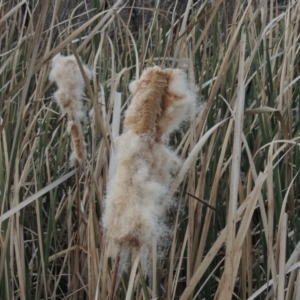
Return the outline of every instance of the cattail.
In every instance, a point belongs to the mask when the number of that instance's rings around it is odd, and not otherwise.
[[[79,120],[83,118],[84,115],[83,110],[82,100],[84,85],[84,81],[75,57],[73,55],[64,57],[58,53],[53,59],[51,65],[51,71],[49,75],[50,80],[55,81],[59,89],[53,94],[62,112],[67,114],[69,119],[67,131],[68,131],[71,137],[73,150],[70,159],[71,166],[77,166],[81,165],[86,156],[85,146],[81,126]],[[86,65],[82,64],[84,70],[87,77],[90,79],[92,74],[90,69]]]
[[[164,222],[166,210],[171,202],[166,196],[174,174],[180,165],[180,159],[163,142],[169,135],[187,117],[189,109],[195,104],[195,94],[190,91],[189,83],[185,74],[182,70],[163,69],[156,67],[144,71],[140,79],[130,84],[130,89],[133,94],[133,99],[125,115],[124,128],[124,133],[116,139],[116,169],[109,180],[103,222],[108,242],[108,254],[113,257],[126,252],[130,248],[136,248],[146,260],[154,236],[160,243],[168,235],[168,229]]]
[[[82,99],[84,84],[84,80],[81,73],[75,57],[74,55],[68,56],[62,56],[61,54],[57,54],[52,60],[51,71],[49,75],[49,79],[56,82],[58,89],[54,96],[62,112],[66,113],[74,118],[82,119],[83,115],[83,111]],[[83,64],[83,68],[87,77],[90,79],[92,74],[90,70],[87,66]]]

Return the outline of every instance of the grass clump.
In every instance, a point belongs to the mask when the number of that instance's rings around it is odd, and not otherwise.
[[[279,4],[275,1],[248,2],[236,1],[230,7],[223,1],[187,1],[184,8],[177,9],[176,2],[167,7],[155,6],[136,7],[117,0],[113,6],[105,1],[84,2],[68,14],[68,22],[61,22],[59,1],[50,11],[51,1],[44,1],[41,7],[35,0],[28,6],[26,1],[16,1],[15,6],[0,2],[0,121],[0,299],[105,299],[110,296],[119,299],[300,299],[299,274],[300,234],[299,211],[299,30],[300,2],[292,0]],[[141,249],[147,245],[147,276],[144,271],[137,250],[127,262],[127,271],[116,276],[117,254],[121,247]],[[56,62],[62,59],[73,61],[74,72],[64,65],[61,79],[55,79]],[[191,123],[183,122],[193,101],[187,89],[197,91],[197,103]],[[133,190],[120,192],[124,186],[112,187],[120,174]],[[140,203],[131,211],[127,205],[141,198],[150,205],[147,212]],[[160,253],[160,237],[165,237],[166,227],[169,235],[164,255]],[[140,21],[133,25],[122,15],[122,11],[129,12]],[[70,155],[74,150],[75,166],[81,163],[81,169],[70,167]],[[124,206],[110,205],[110,200],[123,202]],[[130,226],[123,227],[125,215]],[[174,198],[178,205],[168,207]],[[57,81],[58,91],[49,78]],[[181,79],[171,84],[174,75]],[[189,76],[188,84],[184,73],[186,69]],[[91,117],[85,112],[92,110]]]

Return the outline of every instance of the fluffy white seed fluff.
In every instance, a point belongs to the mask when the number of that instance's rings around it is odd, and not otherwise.
[[[172,132],[178,128],[182,122],[188,118],[195,107],[195,99],[196,99],[193,87],[191,85],[188,80],[186,73],[179,69],[166,69],[165,71],[169,76],[169,82],[168,87],[166,93],[166,109],[163,114],[159,122],[159,126],[161,126],[163,131],[164,135],[167,136]],[[168,105],[168,101],[172,101],[170,105]]]
[[[58,89],[54,96],[61,109],[63,113],[66,113],[76,118],[80,119],[83,117],[82,104],[82,98],[84,86],[84,80],[81,73],[75,57],[74,55],[68,56],[62,56],[61,54],[57,54],[52,60],[51,65],[51,70],[49,75],[49,79],[56,82]],[[82,64],[84,70],[87,77],[90,79],[92,75],[91,71],[86,65]]]

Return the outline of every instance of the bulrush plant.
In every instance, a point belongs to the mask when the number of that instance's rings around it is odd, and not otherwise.
[[[61,54],[57,54],[52,60],[51,71],[49,75],[49,79],[56,82],[58,89],[54,94],[54,97],[58,104],[62,112],[67,114],[68,118],[68,125],[67,130],[71,137],[73,150],[70,159],[71,165],[76,166],[81,165],[86,155],[85,146],[80,121],[84,117],[82,100],[84,85],[84,80],[76,59],[74,55],[68,56],[62,56]],[[87,77],[90,79],[92,75],[91,71],[86,65],[82,64],[83,68]]]
[[[184,72],[178,69],[162,69],[157,66],[144,71],[140,79],[131,83],[129,87],[133,95],[133,99],[125,114],[123,134],[116,139],[116,167],[109,179],[103,222],[107,240],[107,255],[117,260],[121,259],[119,274],[126,264],[126,259],[130,249],[135,249],[134,253],[140,255],[144,273],[148,273],[147,267],[153,238],[156,238],[158,245],[163,245],[166,238],[169,234],[169,230],[164,221],[166,213],[172,202],[167,195],[174,174],[181,164],[180,160],[172,150],[167,146],[169,134],[179,126],[183,120],[187,119],[191,110],[195,105],[196,96]]]

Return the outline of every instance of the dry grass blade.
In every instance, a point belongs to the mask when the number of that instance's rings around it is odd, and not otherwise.
[[[218,238],[214,244],[210,249],[210,250],[205,257],[198,268],[195,271],[189,283],[184,291],[181,296],[179,300],[183,300],[188,299],[188,298],[193,292],[197,284],[207,269],[209,265],[212,261],[222,245],[225,242],[227,233],[226,231],[226,227],[220,234]]]
[[[287,227],[287,214],[285,213],[284,212],[281,225],[278,229],[280,232],[280,245],[279,266],[279,270],[278,287],[278,291],[277,295],[278,299],[284,299],[285,289],[285,271],[286,251],[286,247]]]
[[[224,120],[215,125],[209,130],[205,133],[197,143],[182,166],[175,180],[170,189],[170,195],[173,195],[175,191],[178,187],[184,178],[189,169],[195,162],[197,158],[199,152],[204,145],[207,140],[213,132],[225,122],[228,120]]]
[[[134,263],[132,267],[129,279],[128,288],[126,293],[126,297],[125,300],[131,300],[132,298],[133,290],[134,288],[135,278],[139,263],[140,259],[139,255],[137,255],[135,259]]]
[[[274,213],[274,204],[273,183],[273,158],[272,160],[273,152],[273,144],[272,142],[269,149],[268,158],[268,162],[267,169],[268,175],[267,182],[267,186],[268,192],[267,190],[268,202],[268,238],[267,242],[268,252],[268,270],[270,267],[272,276],[274,283],[274,287],[275,291],[277,288],[276,267],[274,263],[275,259],[273,259],[274,255],[273,248],[273,235]],[[267,277],[269,278],[269,269]]]
[[[23,5],[25,4],[27,0],[22,0],[22,1],[13,7],[14,8],[10,10],[5,16],[1,17],[0,22],[0,26],[11,16],[19,10],[22,6]]]
[[[295,249],[289,259],[285,265],[284,272],[286,275],[296,269],[300,267],[299,259],[300,251],[300,243],[298,243]],[[253,300],[263,293],[263,291],[270,287],[273,283],[273,279],[272,279],[266,283],[251,295],[247,300]],[[294,262],[299,261],[296,263]]]
[[[120,261],[120,254],[118,254],[115,260],[113,269],[112,273],[112,277],[110,290],[109,295],[109,300],[113,300],[114,298],[115,289],[116,285],[117,278],[119,265]]]
[[[53,189],[77,173],[78,169],[75,169],[58,179],[53,182],[26,199],[11,209],[7,211],[0,216],[0,224],[7,219],[28,205],[39,198]]]
[[[79,52],[83,49],[85,48],[89,41],[101,28],[101,27],[106,26],[112,21],[112,16],[116,9],[121,5],[123,1],[121,0],[117,0],[111,8],[104,16],[101,20],[93,29],[89,34],[88,36],[83,42],[77,49],[77,52]],[[109,18],[111,18],[111,19],[108,23]]]
[[[244,76],[245,76],[244,71],[246,40],[246,35],[243,33],[241,38],[239,67],[238,80],[238,90],[236,106],[234,117],[235,122],[234,129],[234,133],[231,174],[230,183],[230,191],[228,211],[227,222],[226,252],[224,273],[215,299],[226,299],[230,300],[232,296],[235,278],[233,275],[234,273],[234,264],[235,248],[236,216],[238,201],[238,187],[240,175],[241,144],[241,140],[243,124],[244,106],[245,97]]]
[[[262,113],[274,113],[276,116],[281,125],[281,126],[284,136],[288,141],[289,137],[289,134],[286,125],[282,116],[282,115],[279,110],[274,108],[268,107],[259,107],[261,108],[250,109],[245,111],[245,115],[257,114]]]

